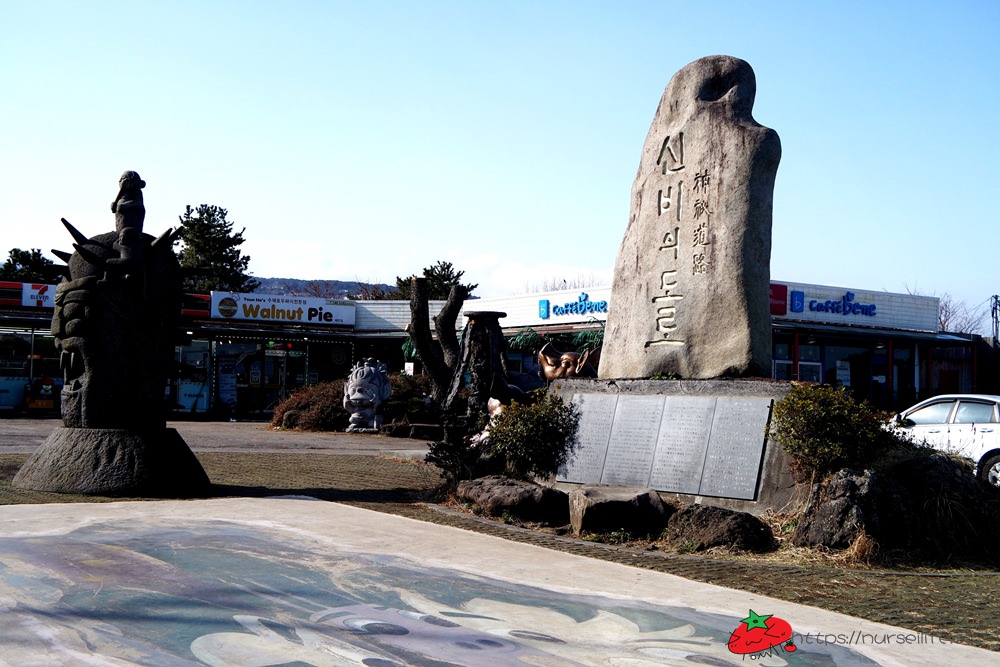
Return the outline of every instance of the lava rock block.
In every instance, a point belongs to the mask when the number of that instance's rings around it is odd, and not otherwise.
[[[602,533],[623,530],[634,536],[660,536],[675,508],[663,502],[656,490],[612,486],[584,485],[573,490],[569,496],[570,521],[574,534],[579,535],[585,532]]]
[[[538,522],[550,525],[565,525],[569,518],[567,493],[552,488],[499,475],[490,475],[470,480],[463,480],[458,484],[457,493],[460,500],[474,503],[488,516],[497,517],[508,514],[524,521]]]
[[[668,538],[671,544],[690,544],[697,552],[718,546],[756,552],[771,551],[775,546],[775,540],[769,527],[758,518],[746,512],[699,504],[693,504],[678,511],[670,517],[667,527]]]
[[[912,511],[907,515],[889,515],[887,519],[905,530],[906,539],[890,545],[918,549],[935,558],[959,557],[1000,561],[1000,490],[975,478],[970,464],[943,454],[936,453],[906,460],[888,470],[901,492],[919,512]]]
[[[882,546],[905,546],[913,519],[912,504],[908,497],[892,479],[871,470],[844,469],[835,473],[824,483],[814,485],[809,502],[791,539],[795,546],[819,546],[835,549],[848,548],[863,531]]]

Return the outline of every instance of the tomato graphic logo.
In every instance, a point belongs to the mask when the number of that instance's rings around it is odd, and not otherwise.
[[[761,652],[786,642],[784,649],[790,652],[796,650],[796,646],[791,642],[792,630],[788,622],[772,615],[761,615],[756,613],[751,609],[747,618],[743,619],[732,633],[728,642],[728,648],[733,653],[743,655]]]

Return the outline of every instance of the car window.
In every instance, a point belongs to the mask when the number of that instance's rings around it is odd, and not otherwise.
[[[994,404],[968,401],[960,401],[953,423],[989,423],[995,421],[994,416]]]
[[[928,405],[907,414],[906,418],[918,425],[925,424],[945,424],[949,414],[954,404],[954,401],[943,401]]]

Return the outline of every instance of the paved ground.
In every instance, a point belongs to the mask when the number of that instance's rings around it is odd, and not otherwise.
[[[215,422],[177,421],[168,423],[169,427],[176,429],[195,452],[226,452],[259,453],[283,452],[372,455],[381,455],[422,460],[427,451],[426,443],[405,438],[341,433],[323,433],[275,430],[266,423],[254,422]],[[0,418],[0,454],[32,453],[54,429],[62,425],[59,419],[32,419]]]
[[[844,628],[847,637],[892,633],[893,646],[852,647],[882,664],[1000,664],[1000,653],[963,654],[959,648],[934,643],[938,638],[999,651],[1000,643],[995,635],[1000,625],[1000,577],[990,573],[911,574],[765,565],[635,551],[532,532],[445,510],[426,502],[439,480],[434,468],[397,458],[400,452],[414,454],[411,442],[379,437],[272,432],[259,424],[209,424],[180,423],[176,426],[201,459],[219,494],[234,497],[226,501],[197,501],[179,505],[178,517],[213,516],[221,522],[252,518],[290,529],[288,511],[266,512],[246,497],[281,494],[313,496],[379,512],[354,515],[370,532],[386,538],[390,552],[418,557],[401,523],[385,514],[417,519],[432,547],[427,556],[444,558],[474,544],[485,550],[481,557],[448,565],[478,571],[482,558],[497,553],[522,566],[511,578],[522,583],[536,575],[544,553],[563,574],[545,579],[546,586],[598,588],[612,577],[651,579],[642,586],[664,586],[666,598],[702,608],[703,592],[717,589],[690,582],[707,582],[730,587],[710,609],[710,621],[700,617],[692,626],[718,637],[720,625],[744,618],[743,605],[762,614],[772,613],[789,621],[796,632],[836,633],[831,628]],[[0,422],[0,503],[14,504],[88,501],[80,505],[49,506],[59,517],[84,512],[87,525],[128,514],[147,522],[152,535],[166,529],[148,517],[158,512],[159,502],[95,504],[99,499],[24,492],[10,488],[9,481],[27,455],[11,450],[31,450],[58,422],[8,420]],[[611,569],[595,573],[596,579],[567,581],[566,573],[579,568],[579,560],[560,561],[564,557],[582,557],[588,562],[603,562]],[[0,508],[0,520],[20,516],[22,525],[36,526],[38,514],[48,511],[44,505]],[[707,649],[696,653],[710,664],[742,664],[723,647],[722,655]],[[837,615],[814,617],[815,607],[849,614],[853,619]],[[789,664],[804,661],[809,651],[784,656]],[[830,658],[836,664],[851,664],[844,653]],[[261,626],[241,629],[262,638]],[[73,521],[54,530],[71,533]],[[8,535],[9,524],[0,524],[0,537]],[[681,576],[685,580],[665,579],[662,572]],[[667,660],[623,664],[670,664]],[[509,664],[601,664],[540,662]],[[789,602],[807,604],[811,607],[783,606]],[[483,535],[503,540],[479,542]],[[867,620],[896,627],[869,626]],[[506,664],[492,661],[458,664]],[[329,505],[323,514],[340,512]],[[28,530],[25,539],[40,536]],[[202,508],[227,508],[225,512]],[[384,452],[392,457],[369,455]]]

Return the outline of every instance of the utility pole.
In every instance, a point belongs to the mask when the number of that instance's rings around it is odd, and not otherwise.
[[[993,295],[991,298],[991,308],[992,328],[993,346],[996,347],[998,343],[998,337],[1000,337],[1000,295]]]

